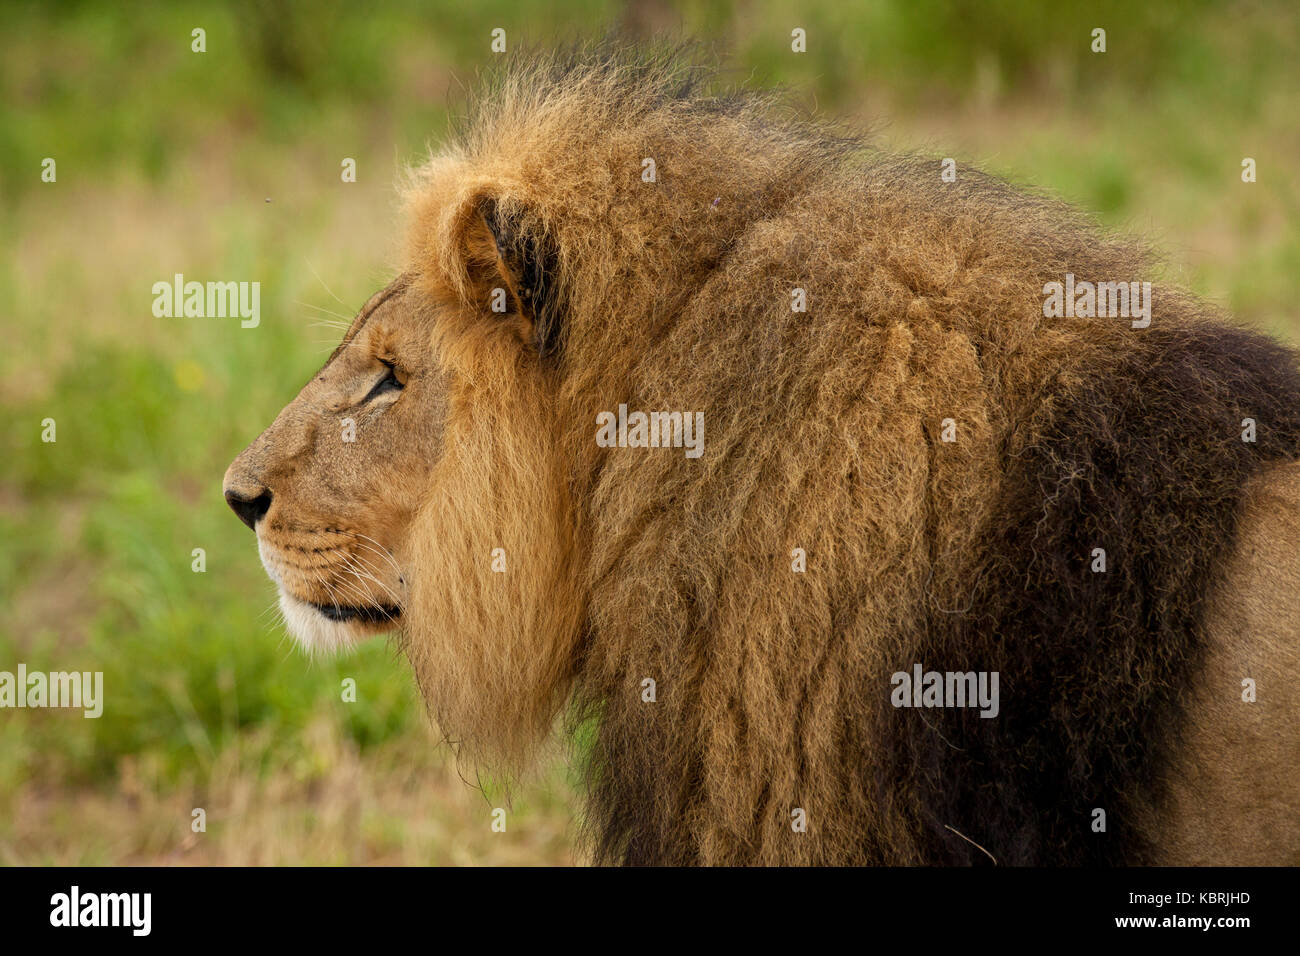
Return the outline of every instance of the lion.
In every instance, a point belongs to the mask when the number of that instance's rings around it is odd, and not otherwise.
[[[382,632],[396,635],[437,726],[469,758],[517,775],[554,728],[595,727],[582,754],[587,781],[583,833],[595,862],[638,864],[1239,864],[1300,862],[1300,561],[1300,373],[1294,352],[1159,280],[1141,244],[1106,235],[1074,209],[963,167],[953,182],[936,160],[881,151],[836,126],[798,115],[769,93],[713,94],[709,70],[680,52],[599,49],[518,59],[479,92],[460,128],[404,185],[407,240],[395,280],[366,303],[322,369],[227,470],[224,495],[255,536],[291,632],[307,650],[341,651]],[[1060,309],[1060,286],[1132,291],[1131,316],[1106,314],[1082,292]]]

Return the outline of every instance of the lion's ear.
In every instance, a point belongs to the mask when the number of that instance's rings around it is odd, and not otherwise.
[[[509,210],[494,198],[484,197],[478,200],[463,237],[463,255],[473,295],[491,311],[520,315],[531,325],[533,342],[540,356],[547,357],[559,352],[561,333],[554,245],[533,218],[522,212]]]

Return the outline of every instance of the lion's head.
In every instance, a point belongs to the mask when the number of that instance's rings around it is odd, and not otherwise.
[[[256,533],[263,566],[276,584],[288,629],[307,651],[345,649],[372,635],[397,631],[443,730],[480,753],[512,760],[545,730],[559,701],[576,630],[567,493],[552,452],[555,427],[546,363],[549,351],[546,279],[538,279],[537,251],[482,188],[436,213],[419,212],[415,256],[428,257],[370,298],[324,366],[228,469],[223,485],[229,506]]]

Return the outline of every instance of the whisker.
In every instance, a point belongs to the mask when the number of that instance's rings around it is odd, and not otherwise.
[[[343,306],[346,307],[346,305],[330,288],[325,282],[318,272],[308,259],[304,255],[304,260],[318,280],[330,295]]]
[[[311,571],[312,575],[316,583],[319,583],[328,594],[332,605],[336,611],[341,611],[344,606],[339,603],[339,598],[337,592],[333,589],[325,578],[323,574],[318,571]]]
[[[376,576],[360,562],[359,558],[340,552],[345,564],[353,573],[372,581],[385,591],[393,601],[393,607],[402,607],[402,601],[392,588]],[[372,604],[376,609],[384,610],[383,606],[372,600]]]
[[[308,324],[308,328],[325,328],[337,331],[346,332],[347,327],[341,323],[331,320],[326,321],[321,321],[313,322]]]
[[[351,598],[353,602],[350,607],[370,608],[377,608],[381,607],[375,603],[372,598],[365,594],[356,583],[338,580],[334,583],[342,594]]]
[[[317,311],[336,318],[347,323],[349,327],[353,320],[353,318],[321,306],[299,300],[295,300],[295,304]]]
[[[397,575],[402,578],[402,571],[391,554],[381,543],[369,536],[358,532],[345,529],[338,529],[340,532],[371,543],[376,546],[370,550],[374,550],[387,560]]]
[[[401,570],[391,558],[389,555],[369,545],[362,541],[354,541],[353,546],[365,549],[369,552],[373,553],[388,561],[389,566],[400,581],[404,578]],[[382,568],[372,567],[367,564],[365,566],[377,572]],[[362,554],[358,552],[356,557],[361,558]]]

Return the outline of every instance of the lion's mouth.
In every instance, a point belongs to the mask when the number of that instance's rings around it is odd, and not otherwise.
[[[351,606],[308,602],[311,607],[330,620],[337,622],[347,622],[356,621],[374,624],[390,624],[395,622],[401,617],[402,611],[400,607],[372,605],[366,606]]]

